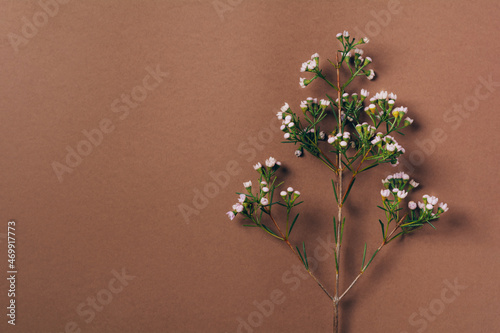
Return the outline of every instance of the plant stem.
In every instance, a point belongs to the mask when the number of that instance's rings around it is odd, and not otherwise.
[[[294,253],[301,263],[302,263],[302,261],[299,255],[295,250],[291,244],[289,240],[283,233],[279,227],[278,223],[276,221],[270,213],[269,214],[269,215],[275,226],[280,234],[283,238],[284,239],[280,239],[285,242],[293,253]],[[330,299],[333,300],[333,297],[327,290],[324,286],[312,272],[311,270],[307,268],[306,270],[309,274],[316,282],[319,286]]]
[[[339,303],[340,299],[339,296],[340,274],[339,275],[340,267],[340,258],[341,240],[342,218],[342,201],[338,201],[338,211],[337,228],[335,256],[336,256],[336,280],[335,295],[333,300],[334,306],[334,332],[339,333]],[[336,57],[337,87],[338,97],[338,117],[339,125],[338,123],[339,133],[342,133],[342,119],[341,115],[342,105],[342,93],[340,83],[340,65],[337,52]],[[343,172],[342,163],[342,155],[339,150],[338,157],[338,191],[337,191],[339,198],[343,198],[342,179]]]

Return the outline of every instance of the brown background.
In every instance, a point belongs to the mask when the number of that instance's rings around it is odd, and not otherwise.
[[[429,228],[386,248],[342,305],[342,332],[415,332],[423,326],[412,326],[408,319],[421,308],[438,307],[445,280],[467,286],[423,331],[427,332],[499,332],[498,241],[499,225],[498,194],[499,84],[475,91],[482,79],[500,82],[498,18],[500,4],[496,1],[401,1],[396,12],[387,1],[132,1],[74,1],[59,5],[59,11],[15,50],[8,36],[21,35],[23,26],[42,10],[38,1],[1,1],[0,124],[0,236],[4,237],[9,219],[17,220],[17,326],[11,327],[1,312],[1,332],[64,332],[66,323],[74,321],[82,332],[237,332],[238,318],[247,318],[257,309],[253,302],[267,300],[274,289],[282,290],[284,299],[254,332],[331,332],[331,304],[311,279],[302,281],[296,291],[281,276],[298,263],[286,248],[258,230],[242,228],[240,220],[230,222],[224,214],[236,200],[234,192],[242,190],[241,182],[255,177],[251,164],[274,155],[287,166],[286,183],[300,190],[305,201],[293,242],[305,241],[312,254],[320,238],[331,234],[331,215],[335,212],[328,171],[309,156],[296,160],[291,146],[282,145],[273,115],[286,100],[294,108],[307,96],[323,97],[328,88],[317,81],[305,90],[298,86],[300,64],[318,51],[323,68],[338,46],[335,34],[346,29],[357,37],[370,36],[371,42],[363,48],[373,59],[377,80],[358,79],[349,90],[367,89],[373,94],[383,89],[398,93],[398,102],[408,107],[416,125],[398,140],[407,150],[405,166],[376,168],[359,179],[348,204],[342,290],[357,272],[365,240],[372,251],[379,243],[378,210],[380,179],[397,170],[410,172],[423,186],[414,196],[430,193],[449,203],[451,209],[437,224],[437,232]],[[51,163],[65,161],[67,145],[73,148],[85,138],[81,131],[97,128],[103,119],[110,119],[115,129],[59,183]],[[78,305],[101,292],[122,268],[135,277],[88,325],[76,311]],[[111,108],[113,101],[131,92],[156,65],[169,74],[123,121]],[[213,182],[211,174],[223,172],[231,160],[239,166],[227,184],[186,220],[178,205],[192,206],[196,191]],[[0,305],[6,312],[7,301],[5,237],[1,239]],[[329,289],[333,290],[333,260],[330,256],[316,271]]]

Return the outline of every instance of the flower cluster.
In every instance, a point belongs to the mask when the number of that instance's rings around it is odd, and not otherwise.
[[[399,202],[407,196],[409,191],[415,188],[419,185],[414,179],[410,180],[410,176],[403,172],[399,172],[388,176],[382,180],[382,184],[386,188],[381,190],[382,201],[387,201],[391,193],[395,200]]]
[[[361,49],[355,47],[359,45],[368,43],[369,39],[366,37],[356,42],[355,38],[350,38],[349,31],[344,31],[343,33],[339,33],[336,35],[337,39],[341,42],[344,48],[344,51],[342,55],[342,61],[346,61],[351,71],[356,73],[356,75],[365,75],[369,80],[373,80],[375,76],[375,73],[372,69],[368,70],[364,69],[364,67],[371,63],[372,59],[369,57],[363,58],[364,51]],[[354,68],[354,70],[351,69],[351,64]]]
[[[370,125],[366,122],[363,122],[365,123],[355,125],[355,128],[358,134],[361,141],[369,141],[375,134],[376,129],[375,127]]]
[[[350,139],[350,132],[344,131],[346,132],[336,134],[335,136],[330,135],[328,139],[328,143],[335,147],[336,151],[346,151],[348,148],[349,143]]]
[[[390,126],[387,129],[394,130],[409,126],[414,121],[410,118],[406,117],[401,127],[399,127],[403,118],[407,114],[408,110],[407,107],[402,106],[394,108],[397,95],[393,93],[389,93],[386,91],[382,91],[377,93],[370,99],[370,103],[364,110],[372,120],[374,124],[380,124],[383,122],[388,122]]]
[[[316,69],[317,69],[319,60],[319,55],[320,54],[316,53],[311,56],[311,60],[309,60],[303,63],[301,67],[301,72],[307,72],[305,71],[312,72]]]
[[[319,61],[319,57],[318,53],[314,53],[311,57],[311,59],[303,63],[302,64],[300,71],[303,72],[312,72],[316,73],[319,71],[318,67]],[[299,83],[302,88],[304,88],[309,84],[315,79],[319,76],[316,74],[313,78],[309,79],[309,80],[305,78],[300,78]]]

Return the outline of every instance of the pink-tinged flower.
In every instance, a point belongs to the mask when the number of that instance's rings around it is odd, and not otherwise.
[[[419,186],[419,182],[418,184],[415,180],[411,179],[413,180],[410,180],[409,184],[414,188],[418,187]]]
[[[251,188],[252,184],[251,180],[247,181],[249,182],[244,182],[243,184],[245,188]]]
[[[363,40],[363,42],[366,43],[364,44],[369,43],[369,41],[370,41],[368,37],[364,37]]]
[[[284,136],[285,139],[289,139],[290,137],[290,133],[285,133]]]
[[[229,211],[225,214],[230,218],[228,219],[233,220],[235,217],[235,215],[233,211]]]
[[[306,84],[304,82],[305,78],[300,78],[299,81],[300,86],[303,88],[307,87],[306,86]]]
[[[425,208],[425,204],[424,203],[419,201],[418,203],[418,207],[421,209],[424,209]]]
[[[408,204],[409,209],[413,210],[417,208],[417,204],[413,201],[410,201]]]
[[[259,170],[262,166],[262,165],[259,161],[258,163],[253,166],[253,167],[255,170]]]
[[[289,107],[288,103],[286,103],[281,107],[281,111],[284,112],[286,112],[289,108]]]
[[[281,190],[280,195],[283,197],[287,196],[287,192],[286,191],[282,191]]]
[[[373,80],[375,76],[375,72],[372,70],[371,69],[368,76],[367,74],[367,79],[369,80]]]
[[[269,157],[265,162],[266,166],[270,168],[274,167],[276,163],[276,159],[273,157]]]
[[[262,198],[260,202],[261,204],[261,205],[265,206],[269,204],[269,202],[267,198]]]
[[[264,187],[263,186],[262,191],[266,193],[269,192],[269,188],[268,187]]]
[[[233,210],[239,213],[243,211],[244,207],[239,203],[237,203],[232,206]]]
[[[404,199],[408,194],[409,193],[403,190],[402,191],[398,191],[397,195],[399,199]]]
[[[382,189],[380,193],[381,193],[381,195],[384,199],[387,198],[390,194],[391,193],[389,189]]]
[[[288,187],[287,190],[288,192],[292,192],[295,190],[291,187]]]
[[[244,194],[240,194],[239,197],[238,201],[240,201],[238,202],[242,204],[244,203],[246,199],[246,195]]]
[[[447,212],[448,210],[449,209],[447,204],[442,202],[442,203],[439,204],[439,206],[438,210],[442,210],[442,212]]]

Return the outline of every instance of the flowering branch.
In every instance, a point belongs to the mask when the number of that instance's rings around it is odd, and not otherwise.
[[[373,62],[370,57],[363,58],[364,51],[357,47],[370,41],[366,38],[357,41],[345,31],[336,35],[343,48],[335,54],[335,62],[327,61],[336,69],[336,82],[332,83],[323,73],[319,66],[319,56],[316,52],[310,59],[302,64],[301,71],[313,73],[313,78],[299,78],[300,87],[305,88],[318,78],[326,82],[337,94],[336,100],[326,93],[327,99],[308,98],[301,102],[302,119],[285,103],[277,114],[278,119],[282,120],[283,142],[298,145],[295,155],[300,158],[306,150],[336,174],[336,180],[331,180],[337,207],[337,216],[333,218],[335,274],[335,293],[331,294],[310,270],[305,243],[302,241],[302,250],[292,245],[289,238],[300,214],[291,219],[294,208],[303,202],[296,202],[301,193],[290,187],[280,192],[281,199],[273,200],[274,191],[283,184],[277,182],[276,172],[282,164],[271,157],[265,161],[265,167],[258,163],[253,167],[259,174],[259,185],[253,189],[251,181],[243,183],[247,193],[239,193],[239,200],[227,214],[231,220],[239,213],[251,222],[246,227],[257,227],[286,244],[333,303],[333,331],[339,333],[339,306],[341,300],[357,282],[383,247],[399,237],[415,231],[427,224],[434,228],[433,222],[449,209],[447,204],[438,202],[438,197],[424,195],[419,202],[410,201],[406,207],[402,203],[411,191],[418,187],[418,183],[403,172],[394,173],[381,181],[384,187],[380,192],[383,203],[377,207],[385,213],[385,222],[379,219],[383,240],[368,261],[366,255],[367,243],[364,247],[360,272],[345,291],[340,292],[340,266],[342,242],[346,219],[342,211],[359,174],[385,163],[397,166],[399,157],[406,151],[391,134],[399,133],[414,122],[406,116],[408,109],[402,106],[395,107],[397,95],[383,90],[367,100],[370,93],[363,88],[359,93],[347,93],[346,89],[357,76],[364,76],[369,80],[375,79],[375,71],[365,68]],[[274,205],[280,206],[286,211],[284,232],[271,211]],[[337,120],[334,128],[322,129],[323,121],[329,114]],[[347,66],[350,74],[341,84],[341,66]],[[274,227],[270,228],[263,221],[264,215],[268,215]],[[346,189],[343,183],[343,178],[350,171],[351,176]],[[395,226],[388,232],[391,225]]]

